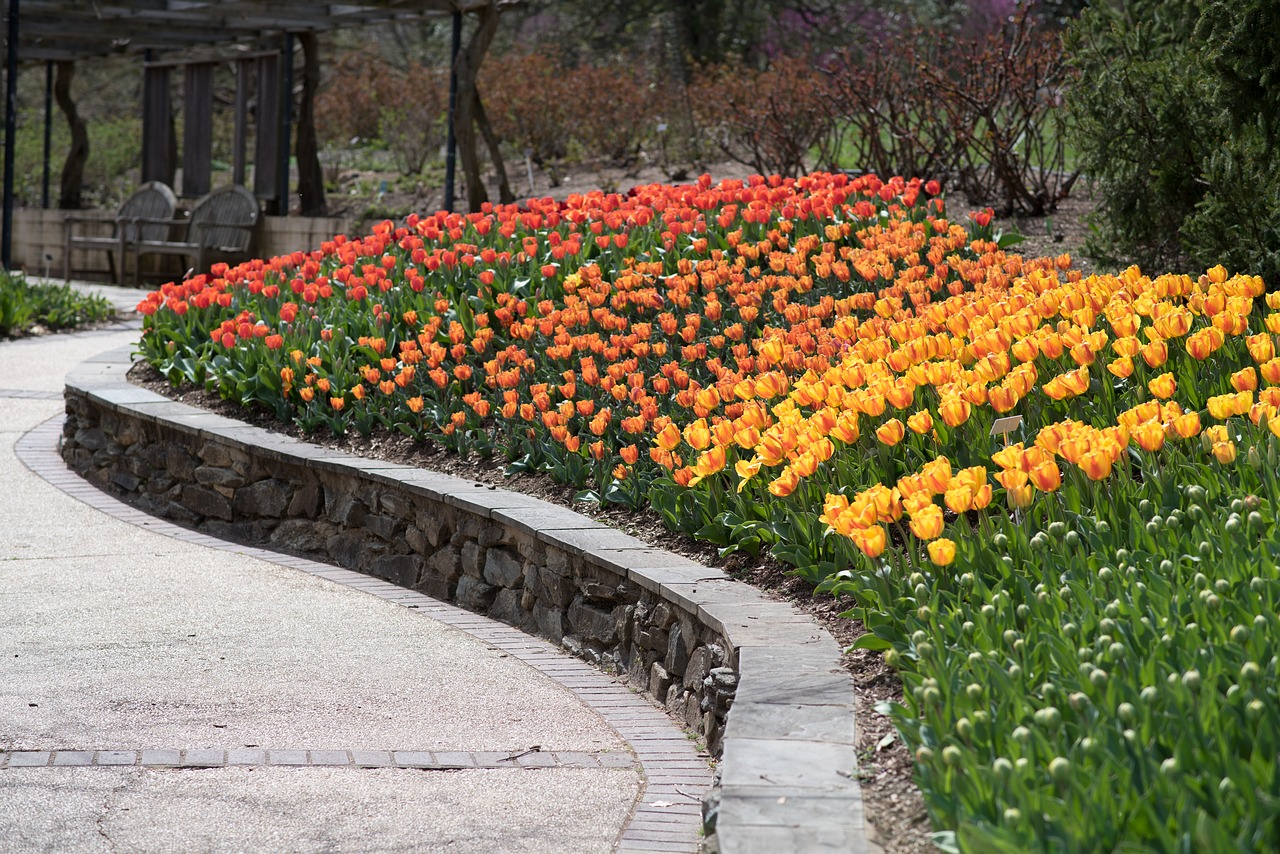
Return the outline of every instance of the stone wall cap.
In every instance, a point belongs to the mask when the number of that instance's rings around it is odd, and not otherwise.
[[[724,738],[816,741],[852,745],[856,744],[855,709],[853,705],[821,705],[798,702],[790,703],[763,703],[743,701],[740,684],[731,712],[727,718]]]
[[[834,638],[822,627],[811,621],[787,621],[736,619],[719,620],[723,626],[722,634],[728,639],[732,647],[736,650],[744,646],[757,645],[808,645],[835,644]]]
[[[737,854],[777,854],[781,852],[840,852],[844,854],[869,854],[881,850],[868,842],[866,830],[861,823],[800,825],[793,824],[770,826],[742,824],[726,819],[717,823],[717,836],[720,850]]]
[[[81,364],[121,364],[132,366],[135,361],[133,353],[135,348],[133,344],[127,344],[105,351],[83,360]],[[137,361],[141,361],[140,357]]]
[[[543,502],[525,507],[498,508],[492,514],[493,520],[510,526],[528,535],[537,536],[540,531],[545,530],[567,531],[575,529],[588,530],[612,530],[603,525],[564,507]]]
[[[538,499],[512,492],[490,484],[470,482],[465,483],[442,494],[445,503],[464,510],[486,519],[492,519],[496,510],[515,510],[529,508],[536,508],[546,504]]]
[[[720,571],[705,567],[685,557],[651,547],[643,543],[639,548],[599,549],[594,551],[591,556],[597,563],[624,577],[631,578],[634,573],[656,573],[661,575],[663,571],[669,570],[676,575],[682,575],[683,580],[694,581],[712,577],[725,577]],[[632,578],[648,589],[658,593],[657,582],[651,588],[638,578]]]
[[[740,677],[735,696],[735,705],[740,702],[762,704],[803,705],[828,705],[852,707],[855,697],[849,674],[841,670],[820,670],[816,671],[769,669],[742,666],[740,657]]]
[[[714,578],[707,580],[674,580],[661,584],[660,591],[662,596],[695,615],[699,615],[700,606],[719,602],[741,604],[767,601],[759,591],[743,583],[726,578]]]
[[[542,527],[537,532],[537,538],[546,544],[556,546],[575,555],[588,556],[597,550],[614,550],[645,546],[641,541],[616,529],[595,522],[593,526],[576,526],[569,528],[556,528]]]
[[[790,739],[726,738],[723,742],[722,767],[722,786],[758,791],[766,795],[782,787],[792,787],[830,796],[845,793],[855,797],[860,791],[856,780],[857,760],[855,748],[850,744],[834,744],[824,741],[809,741]]]

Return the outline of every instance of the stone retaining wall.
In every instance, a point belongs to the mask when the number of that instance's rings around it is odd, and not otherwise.
[[[864,851],[867,845],[855,772],[853,690],[833,639],[810,618],[700,564],[664,551],[561,507],[513,492],[395,463],[367,460],[298,441],[169,400],[129,384],[124,376],[131,363],[128,351],[114,351],[82,365],[68,377],[62,456],[77,473],[145,510],[226,538],[314,556],[463,606],[561,644],[566,650],[626,679],[707,740],[708,748],[722,757],[720,790],[708,797],[708,818],[722,852],[837,850]]]

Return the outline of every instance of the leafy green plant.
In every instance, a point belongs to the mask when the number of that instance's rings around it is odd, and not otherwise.
[[[0,271],[0,335],[9,336],[27,333],[38,325],[52,330],[70,329],[80,325],[109,319],[113,314],[113,308],[105,298],[94,295],[85,295],[66,285],[37,284],[29,283],[22,274]]]

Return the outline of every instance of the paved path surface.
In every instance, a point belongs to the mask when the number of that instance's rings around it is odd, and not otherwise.
[[[697,800],[709,774],[689,743],[662,713],[586,665],[503,625],[356,573],[215,540],[137,512],[79,481],[56,458],[62,378],[77,361],[136,339],[134,328],[0,343],[0,617],[0,851],[409,850],[497,852],[688,851],[695,847]],[[138,300],[135,291],[116,296],[122,305]]]

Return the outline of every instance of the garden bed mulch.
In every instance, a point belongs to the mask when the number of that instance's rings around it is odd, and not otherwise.
[[[860,622],[840,616],[853,603],[814,592],[805,581],[789,574],[787,567],[770,558],[736,554],[721,558],[716,547],[671,533],[653,511],[636,512],[573,502],[576,490],[535,472],[505,476],[505,460],[462,459],[452,453],[393,434],[374,434],[368,437],[304,436],[309,441],[363,456],[415,465],[486,483],[492,483],[568,507],[617,528],[644,541],[718,568],[813,616],[845,648],[866,632]],[[912,757],[888,718],[874,709],[882,701],[902,701],[902,684],[877,651],[851,650],[841,658],[856,684],[859,770],[868,820],[874,826],[877,841],[889,854],[926,854],[937,850],[930,839],[932,831],[920,791],[913,781]],[[1087,221],[1096,204],[1088,186],[1083,184],[1050,217],[1014,219],[1011,224],[1027,239],[1010,250],[1029,257],[1054,256],[1069,251],[1076,267],[1087,273],[1095,272],[1082,250],[1089,229]],[[275,431],[303,438],[300,429],[277,421],[264,411],[249,410],[196,387],[174,388],[150,366],[140,365],[129,375],[132,381],[163,395]],[[971,208],[962,197],[951,196],[947,207],[952,217]]]

